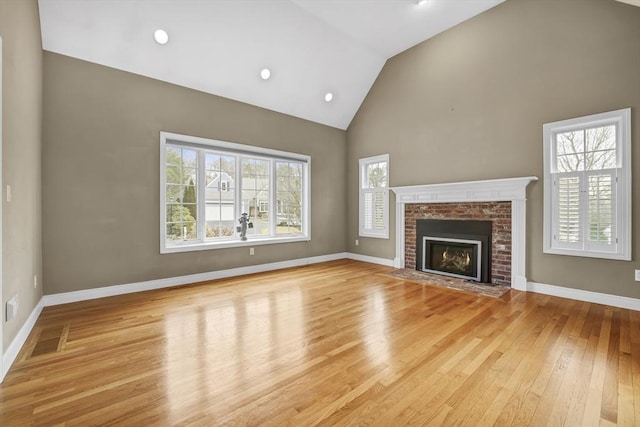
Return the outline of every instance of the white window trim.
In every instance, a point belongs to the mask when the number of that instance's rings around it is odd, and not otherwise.
[[[631,261],[631,200],[632,196],[631,185],[631,109],[627,108],[603,113],[549,123],[543,125],[544,167],[544,176],[543,253],[565,255]],[[622,161],[621,172],[617,179],[617,189],[616,218],[618,247],[616,252],[605,252],[594,250],[583,250],[563,248],[553,244],[553,211],[554,207],[553,198],[553,178],[551,168],[554,154],[553,141],[555,134],[570,131],[576,129],[582,129],[607,124],[616,124],[618,132],[617,145]]]
[[[366,237],[388,239],[389,237],[389,179],[390,171],[389,154],[385,154],[359,159],[358,177],[359,217],[358,215],[359,231],[359,237]],[[365,192],[363,188],[363,171],[365,166],[372,163],[379,163],[382,162],[386,162],[387,166],[387,187],[379,191],[383,193],[384,197],[383,219],[384,229],[380,231],[375,232],[364,228],[364,194]]]
[[[311,241],[311,188],[310,184],[311,168],[311,157],[307,155],[241,144],[161,131],[160,136],[160,253],[164,254],[216,249]],[[247,241],[241,241],[235,237],[218,241],[205,241],[199,233],[199,240],[186,242],[175,246],[166,246],[166,197],[165,189],[166,181],[166,145],[171,142],[199,145],[204,148],[219,149],[250,154],[257,156],[263,155],[276,160],[297,160],[304,163],[303,182],[303,197],[302,216],[303,222],[302,235],[298,236],[289,235],[264,237],[258,236],[247,236]],[[199,197],[204,197],[204,185],[199,186],[202,193]],[[236,184],[236,192],[240,192],[240,186]],[[199,212],[200,218],[204,217],[204,212]],[[240,212],[236,212],[236,218],[240,218]],[[236,206],[236,210],[242,209],[240,206]],[[270,210],[274,204],[270,203]],[[204,202],[201,208],[204,209]]]

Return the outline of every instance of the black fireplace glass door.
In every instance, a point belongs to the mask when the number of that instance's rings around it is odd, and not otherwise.
[[[427,240],[427,251],[429,266],[424,266],[430,269],[464,276],[475,277],[477,265],[477,245],[458,243],[453,244],[445,242],[431,241]]]

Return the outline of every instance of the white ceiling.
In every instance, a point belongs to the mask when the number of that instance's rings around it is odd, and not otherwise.
[[[640,0],[617,0],[617,1],[640,7]]]
[[[505,0],[431,0],[421,7],[411,0],[39,0],[43,49],[210,93],[342,129],[347,128],[387,59],[443,31],[500,3]],[[163,46],[154,41],[153,32],[160,27],[169,33],[169,42]],[[266,81],[260,80],[259,73],[264,66],[271,69],[272,77]],[[323,100],[326,92],[334,93],[333,101],[328,103]]]

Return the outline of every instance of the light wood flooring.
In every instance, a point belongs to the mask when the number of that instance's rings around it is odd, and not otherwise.
[[[413,425],[528,425],[537,426],[640,425],[640,312],[515,291],[494,298],[406,281],[383,274],[391,269],[371,264],[344,260],[218,281],[45,308],[24,348],[0,388],[0,426],[52,425],[211,425],[369,425],[390,426]]]

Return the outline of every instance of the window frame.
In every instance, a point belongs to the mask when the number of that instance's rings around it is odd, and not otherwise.
[[[632,203],[631,178],[631,108],[622,109],[543,124],[544,179],[543,252],[549,254],[563,255],[631,261],[631,207]],[[590,244],[587,237],[589,230],[586,225],[589,211],[588,204],[588,196],[581,196],[579,211],[581,222],[580,229],[582,237],[577,244],[560,242],[553,238],[557,228],[555,220],[557,205],[555,194],[554,178],[574,175],[585,179],[580,181],[581,193],[588,188],[588,177],[595,175],[606,175],[611,174],[614,183],[612,193],[612,204],[615,210],[615,222],[611,225],[614,229],[616,242],[613,251],[602,250],[603,244],[594,242]],[[616,155],[618,160],[615,168],[596,170],[585,170],[577,172],[558,172],[554,170],[557,150],[556,135],[572,131],[584,130],[608,125],[616,125]]]
[[[228,248],[311,241],[311,187],[310,183],[311,169],[311,157],[307,155],[230,142],[160,131],[160,140],[160,254]],[[217,241],[206,240],[202,225],[206,225],[206,200],[204,199],[205,185],[197,183],[198,235],[197,239],[174,245],[167,245],[166,216],[166,151],[167,145],[175,145],[198,150],[222,151],[234,156],[246,156],[257,158],[269,159],[271,166],[269,173],[271,177],[269,192],[269,200],[276,199],[276,162],[281,161],[293,161],[302,163],[302,234],[298,235],[290,234],[279,236],[275,234],[277,215],[275,209],[276,203],[269,203],[269,226],[271,234],[267,237],[248,235],[246,241],[239,240],[238,233],[234,231],[233,238]],[[240,216],[242,193],[240,180],[235,179],[237,183],[234,188],[235,197],[234,212],[235,220],[234,227],[239,225],[237,220]],[[198,174],[204,177],[204,156],[200,156]],[[239,176],[241,172],[237,170],[235,175]]]
[[[389,153],[359,159],[358,177],[359,216],[358,220],[359,226],[359,237],[365,237],[389,239],[389,182],[390,170]],[[383,193],[383,217],[384,229],[379,231],[372,231],[364,227],[365,220],[364,215],[364,198],[365,194],[371,192],[372,194],[379,193]],[[386,171],[387,186],[377,189],[373,189],[363,188],[367,165],[369,165],[383,162],[386,163]]]

